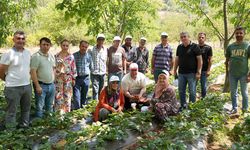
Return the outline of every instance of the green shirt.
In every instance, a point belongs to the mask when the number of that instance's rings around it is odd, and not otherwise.
[[[229,58],[229,73],[234,76],[236,77],[240,77],[247,74],[248,72],[248,59],[250,56],[250,47],[248,42],[237,43],[235,42],[231,44],[230,44],[227,49],[226,52],[226,57]]]
[[[54,82],[54,73],[53,69],[55,66],[55,59],[53,55],[49,53],[48,54],[44,54],[40,51],[34,53],[31,58],[31,69],[35,69],[37,73],[38,82],[39,81],[46,83],[50,83]]]

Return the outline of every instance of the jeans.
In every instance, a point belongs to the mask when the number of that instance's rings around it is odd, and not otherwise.
[[[99,75],[91,74],[92,89],[93,99],[94,100],[98,100],[98,98],[102,89],[104,85],[105,75]]]
[[[154,72],[154,77],[155,83],[157,83],[159,74],[165,69],[155,69]]]
[[[76,77],[75,86],[73,88],[73,109],[77,109],[82,108],[84,107],[82,106],[87,104],[87,99],[88,91],[90,83],[90,80],[89,75],[84,75],[86,76],[78,76]]]
[[[241,77],[234,77],[233,75],[229,74],[230,88],[232,104],[233,109],[237,109],[237,101],[238,93],[237,95],[238,82],[240,82],[240,87],[243,100],[242,101],[242,108],[243,110],[247,110],[248,108],[248,96],[247,79],[247,75],[245,75]]]
[[[180,99],[181,105],[181,107],[185,107],[187,102],[186,101],[186,87],[188,83],[189,97],[189,101],[193,102],[193,104],[196,100],[196,80],[195,73],[189,73],[187,74],[179,74],[178,79],[178,87]]]
[[[21,113],[20,126],[28,126],[29,124],[30,110],[31,104],[32,90],[31,85],[24,85],[26,86],[10,87],[5,87],[4,92],[5,98],[7,102],[7,106],[5,118],[5,124],[6,128],[12,128],[16,126],[16,115],[18,106],[20,103]]]
[[[108,83],[110,78],[110,77],[114,75],[119,77],[120,83],[119,81],[119,86],[123,77],[123,73],[122,72],[118,72],[116,73],[109,73],[108,76]]]
[[[205,98],[207,90],[207,78],[206,71],[202,71],[200,80],[201,88],[201,94],[202,98]]]
[[[54,83],[49,84],[39,83],[42,89],[42,93],[40,95],[36,93],[35,85],[34,88],[35,97],[36,111],[36,117],[38,117],[42,118],[44,113],[44,109],[45,107],[45,112],[48,113],[53,112],[53,105],[55,97],[55,87]]]

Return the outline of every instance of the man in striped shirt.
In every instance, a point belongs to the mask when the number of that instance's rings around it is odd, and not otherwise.
[[[174,62],[172,48],[169,46],[168,41],[168,34],[166,32],[162,32],[161,35],[161,44],[157,45],[154,50],[153,52],[153,56],[151,62],[151,70],[154,77],[155,82],[157,82],[158,75],[163,71],[161,70],[165,70],[171,73],[169,74],[172,74],[172,71]]]

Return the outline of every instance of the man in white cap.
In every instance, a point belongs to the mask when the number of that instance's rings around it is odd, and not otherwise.
[[[139,108],[141,105],[145,105],[144,106],[149,104],[146,97],[146,77],[143,73],[139,72],[138,71],[138,66],[136,63],[132,63],[129,68],[130,70],[130,72],[123,77],[121,85],[124,92],[125,99],[125,103],[124,108],[126,109],[130,109],[132,103],[136,103]]]
[[[121,81],[122,78],[124,73],[125,75],[126,71],[126,59],[125,50],[120,46],[121,38],[119,36],[115,36],[113,40],[113,44],[108,50],[107,69],[108,67],[108,79],[113,75],[118,76]]]
[[[146,43],[146,39],[147,40],[145,37],[141,37],[141,38],[139,42],[139,47],[138,47],[133,51],[131,53],[130,58],[131,62],[136,63],[137,63],[139,72],[143,73],[143,74],[147,73],[149,64],[149,52],[147,48],[145,47]]]
[[[92,91],[93,98],[94,100],[98,100],[99,95],[104,85],[105,76],[106,72],[107,56],[107,50],[104,46],[105,36],[104,34],[98,34],[96,39],[97,41],[97,42],[96,46],[93,47],[91,51],[89,51],[90,54],[92,58],[93,64],[92,62],[93,66],[91,72]]]
[[[131,63],[130,59],[131,57],[131,51],[133,47],[132,46],[132,36],[131,35],[127,35],[125,38],[125,43],[121,46],[124,48],[126,56],[126,62],[127,60],[126,65],[127,69]]]
[[[168,34],[166,32],[162,32],[161,35],[161,44],[157,45],[154,50],[153,52],[153,56],[151,61],[152,73],[154,75],[154,79],[156,83],[157,81],[157,79],[160,72],[162,72],[162,70],[165,70],[170,72],[171,75],[172,73],[174,61],[172,49],[169,45],[168,42]]]

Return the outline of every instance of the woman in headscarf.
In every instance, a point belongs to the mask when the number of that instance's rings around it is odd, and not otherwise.
[[[156,117],[162,121],[166,120],[169,117],[167,116],[176,115],[178,112],[179,104],[176,98],[176,96],[175,92],[173,88],[169,83],[169,74],[167,71],[163,70],[159,75],[158,77],[158,81],[156,85],[153,97],[151,101],[151,107]]]
[[[108,86],[104,87],[101,92],[99,98],[99,102],[94,113],[94,121],[102,121],[106,119],[110,113],[121,113],[124,107],[124,96],[121,89],[120,90],[119,83],[120,81],[118,76],[111,76],[109,80],[109,82]]]

